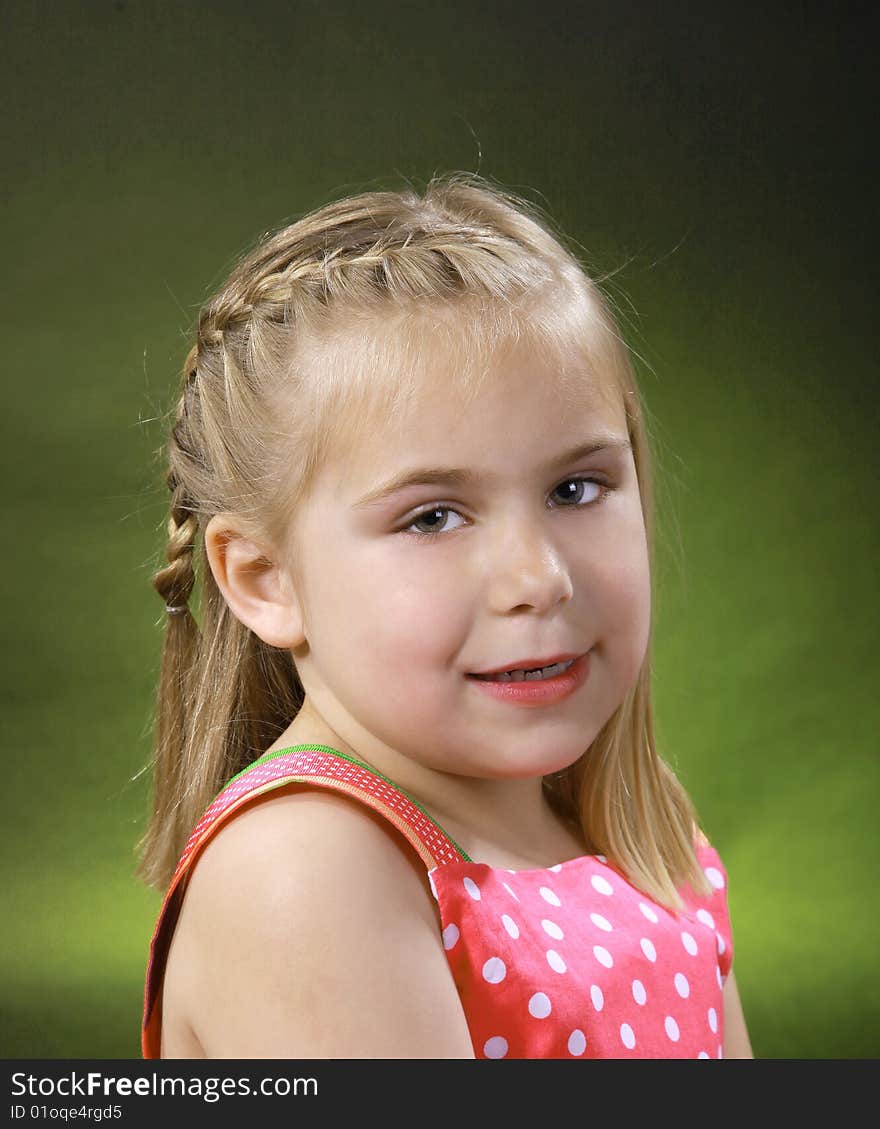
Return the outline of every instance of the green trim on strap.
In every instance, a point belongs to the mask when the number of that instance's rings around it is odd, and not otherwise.
[[[467,862],[474,861],[426,810],[421,804],[384,774],[351,756],[329,746],[318,744],[301,744],[263,754],[230,779],[224,789],[256,766],[278,757],[299,751],[322,751],[349,762],[380,778],[407,798],[453,845]]]

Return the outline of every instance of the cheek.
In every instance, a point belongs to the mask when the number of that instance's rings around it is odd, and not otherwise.
[[[454,668],[467,630],[468,616],[457,614],[463,605],[460,593],[457,602],[437,569],[412,559],[416,554],[410,552],[407,562],[378,554],[361,557],[359,567],[350,569],[348,577],[334,577],[327,571],[316,577],[310,593],[315,630],[310,639],[317,673],[349,713],[385,741],[401,747],[424,736],[424,727],[443,727],[449,715],[448,693],[454,690],[454,682],[446,675]]]
[[[626,537],[610,548],[603,560],[609,563],[602,564],[597,593],[601,602],[597,608],[609,647],[626,678],[636,677],[644,659],[650,634],[651,620],[651,584],[649,559],[643,524],[634,522]]]
[[[455,614],[464,605],[464,593],[448,570],[437,569],[430,560],[418,560],[418,545],[405,552],[366,554],[341,575],[331,560],[325,568],[316,570],[309,588],[314,647],[325,650],[330,643],[338,661],[351,661],[394,667],[404,676],[408,667],[447,657],[457,649],[466,630],[466,617]]]

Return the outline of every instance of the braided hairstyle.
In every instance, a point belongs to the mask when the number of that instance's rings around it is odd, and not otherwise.
[[[651,461],[640,398],[625,346],[599,288],[533,205],[473,174],[456,173],[431,179],[424,190],[366,192],[328,204],[264,238],[235,265],[227,280],[201,311],[167,448],[170,507],[165,565],[151,579],[167,610],[156,712],[152,815],[140,848],[140,877],[160,889],[167,885],[184,844],[205,808],[228,780],[263,752],[289,726],[305,698],[291,652],[268,645],[233,615],[215,582],[204,551],[203,529],[214,514],[231,512],[258,544],[282,545],[317,468],[339,442],[370,426],[376,412],[389,416],[417,389],[422,350],[438,340],[456,357],[447,377],[465,397],[476,391],[495,351],[525,337],[554,360],[562,396],[575,391],[584,365],[608,375],[607,387],[624,402],[650,548],[652,541]],[[634,688],[575,766],[544,780],[549,800],[644,889],[668,905],[680,905],[676,887],[683,881],[707,889],[693,850],[694,812],[684,789],[654,748],[648,657]],[[199,620],[189,606],[198,580]],[[296,570],[296,542],[287,550]]]

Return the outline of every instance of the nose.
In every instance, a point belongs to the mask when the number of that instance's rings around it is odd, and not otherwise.
[[[530,610],[545,614],[558,604],[571,598],[573,590],[570,572],[563,554],[555,543],[544,523],[534,518],[504,522],[493,541],[488,564],[489,605],[496,614]]]

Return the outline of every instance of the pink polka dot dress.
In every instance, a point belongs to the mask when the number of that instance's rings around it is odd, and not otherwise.
[[[428,815],[388,780],[327,746],[304,745],[263,756],[228,783],[205,813],[186,845],[160,912],[151,947],[145,988],[142,1048],[144,1058],[160,1057],[162,973],[190,867],[209,837],[251,798],[290,783],[309,783],[347,793],[380,813],[408,839],[426,865],[430,888],[439,906],[442,943],[470,1031],[475,1057],[484,1059],[721,1058],[723,1051],[722,991],[733,957],[725,871],[716,851],[703,840],[696,851],[713,891],[700,897],[689,888],[680,889],[685,909],[672,913],[632,886],[603,856],[584,856],[542,869],[510,871],[470,860]]]

